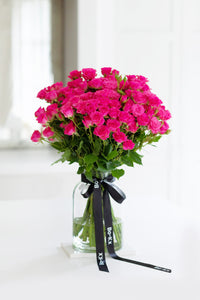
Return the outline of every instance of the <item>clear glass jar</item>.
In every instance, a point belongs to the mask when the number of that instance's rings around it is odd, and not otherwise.
[[[89,185],[85,183],[81,182],[75,186],[73,193],[73,242],[72,244],[75,251],[82,252],[96,252],[95,233],[94,221],[93,212],[93,192],[88,198],[84,198],[81,194],[87,191]],[[111,209],[113,224],[113,232],[114,244],[115,250],[119,250],[122,246],[122,221],[119,216],[115,216],[114,211],[114,206],[111,202]],[[106,245],[105,228],[104,222],[103,220],[104,232],[104,239],[105,251],[107,251]]]

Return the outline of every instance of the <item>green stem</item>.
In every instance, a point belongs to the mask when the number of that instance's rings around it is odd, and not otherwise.
[[[84,225],[85,222],[89,216],[90,200],[90,198],[88,198],[85,209],[83,215],[80,219],[80,223],[76,224],[74,224],[73,233],[75,236],[79,236],[78,235],[82,229]]]
[[[120,244],[121,240],[121,224],[118,224],[118,221],[114,214],[113,209],[111,206],[111,212],[113,223],[113,232],[114,234],[118,244]]]
[[[91,130],[91,126],[89,126],[89,137],[91,142],[93,146],[94,148],[95,146],[93,139],[93,134]]]
[[[78,222],[74,224],[74,235],[79,237],[82,241],[88,243],[88,244],[91,248],[95,248],[96,244],[95,235],[95,227],[94,223],[93,206],[93,194],[91,194],[87,201],[85,209],[82,217],[78,218]],[[121,243],[121,224],[119,223],[119,219],[115,217],[112,207],[111,208],[111,213],[113,221],[113,228],[114,242],[115,246],[120,247]],[[105,232],[105,225],[104,227],[104,237],[105,241],[106,241]],[[106,248],[106,242],[105,243],[105,250]],[[103,204],[102,206],[102,211],[103,209]]]
[[[89,236],[89,241],[90,247],[94,247],[95,246],[94,241],[94,224],[93,209],[93,193],[90,197],[90,211],[89,209],[90,217],[90,221]]]

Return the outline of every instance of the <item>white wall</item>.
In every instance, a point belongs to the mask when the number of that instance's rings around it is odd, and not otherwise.
[[[200,21],[199,17],[200,1],[178,0],[126,0],[122,1],[118,0],[79,0],[79,14],[78,63],[79,69],[86,67],[93,67],[99,69],[104,66],[110,66],[119,70],[124,74],[141,74],[149,78],[149,83],[153,90],[163,101],[172,113],[173,118],[170,123],[172,131],[170,135],[163,137],[156,148],[149,147],[144,150],[144,166],[129,170],[121,181],[126,185],[126,192],[133,186],[136,199],[147,198],[160,198],[160,201],[167,200],[195,208],[199,207],[198,174],[200,163],[197,152],[200,144],[198,137],[198,114],[200,107],[199,97],[197,92],[200,75]]]

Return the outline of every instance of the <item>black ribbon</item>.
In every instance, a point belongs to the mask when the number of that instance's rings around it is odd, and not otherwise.
[[[96,253],[97,264],[100,271],[109,272],[105,259],[104,242],[103,221],[104,216],[106,234],[106,243],[108,252],[112,258],[122,261],[139,265],[166,272],[171,273],[171,270],[166,268],[157,266],[150,264],[128,259],[120,257],[117,255],[114,249],[113,234],[113,227],[112,220],[110,199],[109,194],[116,202],[121,203],[125,200],[126,197],[124,193],[115,185],[113,183],[115,179],[112,175],[108,175],[105,179],[94,178],[92,182],[88,180],[84,174],[81,175],[81,181],[85,183],[90,184],[86,192],[82,193],[82,197],[88,198],[93,192],[93,209],[95,229]],[[103,217],[102,214],[102,190],[101,185],[104,189],[103,194]]]

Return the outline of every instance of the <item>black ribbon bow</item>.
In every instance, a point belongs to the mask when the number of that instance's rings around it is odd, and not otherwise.
[[[110,199],[109,194],[116,202],[121,203],[125,200],[126,197],[124,193],[115,185],[113,183],[116,179],[111,175],[109,175],[103,179],[93,178],[93,182],[89,181],[84,174],[81,174],[81,181],[85,183],[90,184],[86,192],[82,193],[83,198],[88,198],[93,192],[93,209],[95,229],[96,253],[97,264],[100,271],[109,272],[106,262],[105,256],[104,245],[103,217],[104,217],[105,226],[106,234],[106,244],[108,252],[112,258],[122,261],[139,265],[170,273],[172,270],[165,268],[146,263],[141,262],[128,259],[120,257],[116,254],[114,249],[113,234],[113,227],[112,220]],[[103,216],[102,214],[102,201],[101,186],[105,187],[104,188],[103,195]]]

